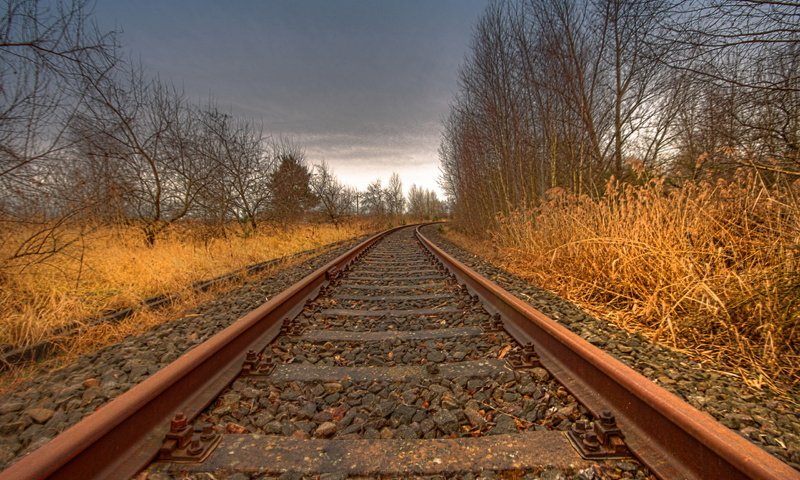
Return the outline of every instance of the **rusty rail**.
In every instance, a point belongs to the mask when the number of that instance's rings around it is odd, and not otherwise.
[[[420,240],[472,293],[477,294],[490,312],[500,314],[506,329],[522,344],[534,345],[544,366],[596,415],[609,408],[614,411],[631,450],[662,479],[713,478],[800,479],[795,470],[738,436],[717,422],[656,385],[462,264],[434,245],[417,230]],[[372,237],[302,280],[94,413],[0,474],[0,480],[58,478],[127,478],[135,474],[156,455],[174,414],[181,411],[191,418],[201,411],[237,375],[248,350],[259,350],[276,336],[285,320],[297,315],[307,300],[315,297],[322,287],[392,229]]]
[[[248,350],[260,350],[276,337],[283,322],[299,314],[307,300],[314,298],[322,287],[328,284],[330,276],[345,268],[372,245],[401,226],[373,236],[308,276],[159,371],[152,376],[102,407],[85,419],[0,473],[0,480],[57,479],[119,479],[133,476],[157,454],[172,417],[179,411],[192,418],[208,405],[238,373]]]
[[[629,447],[639,459],[662,479],[741,479],[800,480],[800,473],[736,434],[705,413],[701,412],[565,328],[446,253],[423,236],[418,226],[416,234],[425,247],[473,294],[477,294],[488,311],[500,314],[507,330],[523,345],[533,345],[547,369],[580,401],[596,415],[608,409],[613,411]]]
[[[56,338],[68,337],[79,335],[82,327],[110,323],[118,323],[134,314],[139,308],[158,309],[164,307],[179,299],[181,295],[177,293],[166,293],[147,298],[134,305],[106,312],[101,316],[73,322],[51,331],[51,337]],[[29,346],[16,348],[6,344],[0,344],[0,372],[15,367],[37,362],[53,356],[62,348],[58,340],[48,339]],[[338,246],[351,240],[342,240],[316,248],[249,265],[222,275],[192,283],[191,289],[196,292],[204,292],[216,285],[242,278],[246,275],[258,273],[294,258],[319,252],[325,249]]]

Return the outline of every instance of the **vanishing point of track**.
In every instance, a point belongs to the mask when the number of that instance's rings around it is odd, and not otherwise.
[[[588,343],[447,255],[410,226],[376,235],[278,295],[1,473],[0,479],[69,478],[169,478],[209,472],[214,477],[262,478],[291,472],[310,477],[471,476],[487,471],[504,472],[516,478],[556,470],[571,475],[582,472],[626,478],[800,478],[797,472]]]

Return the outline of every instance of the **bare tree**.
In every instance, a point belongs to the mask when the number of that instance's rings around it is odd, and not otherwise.
[[[351,190],[341,184],[335,176],[327,163],[323,161],[321,164],[315,166],[310,185],[312,191],[321,204],[323,210],[329,221],[338,226],[342,218],[349,213],[352,207],[353,198]]]
[[[396,217],[400,216],[404,213],[405,201],[401,179],[397,173],[392,173],[384,194],[387,211],[389,215]]]
[[[613,142],[610,149],[613,153],[613,174],[620,179],[625,177],[624,164],[625,150],[631,137],[637,135],[647,126],[653,124],[653,119],[661,112],[651,107],[656,97],[663,91],[658,81],[663,70],[658,60],[664,53],[663,49],[657,48],[651,37],[653,31],[666,15],[669,2],[661,0],[598,0],[594,7],[601,20],[601,40],[598,44],[598,48],[605,51],[603,68],[613,72],[609,82],[612,90],[613,118]]]
[[[692,90],[700,94],[688,99],[694,112],[704,112],[705,117],[695,118],[694,123],[708,122],[723,127],[714,136],[717,149],[741,152],[747,163],[732,164],[718,161],[723,157],[714,150],[702,150],[703,163],[709,171],[730,173],[732,169],[744,166],[755,167],[775,178],[787,175],[794,178],[800,175],[800,150],[799,139],[800,97],[800,3],[753,0],[732,1],[726,0],[709,0],[702,2],[679,1],[662,24],[662,43],[668,46],[669,54],[660,56],[662,63],[690,82]],[[690,147],[681,153],[681,159],[693,154]],[[719,98],[725,98],[725,104],[718,102]],[[710,105],[715,113],[712,119]],[[684,134],[683,142],[688,143]]]
[[[182,92],[159,81],[146,81],[141,69],[130,69],[124,82],[119,79],[110,77],[94,84],[88,101],[80,118],[80,128],[86,135],[84,140],[94,152],[113,147],[103,153],[109,161],[118,162],[117,168],[130,180],[127,208],[142,230],[146,244],[153,247],[159,233],[169,225],[189,214],[211,173],[194,155],[197,142],[198,124],[194,110],[188,105]]]
[[[128,175],[122,163],[114,160],[124,153],[117,142],[110,142],[103,144],[100,138],[88,141],[96,133],[85,129],[81,121],[72,123],[70,134],[73,138],[73,148],[65,163],[66,172],[63,180],[61,197],[70,198],[73,205],[71,209],[82,212],[82,221],[109,225],[128,221],[127,200],[134,189],[134,180]]]
[[[454,216],[463,227],[476,232],[512,209],[534,205],[549,188],[562,187],[577,193],[601,194],[608,177],[630,178],[633,163],[653,168],[660,164],[659,153],[665,151],[677,109],[667,91],[672,81],[656,58],[663,47],[652,40],[655,28],[668,11],[668,2],[615,0],[576,2],[568,0],[497,0],[491,3],[476,27],[471,52],[460,73],[460,90],[446,122],[440,151],[445,191],[454,202]]]
[[[360,207],[361,207],[360,202],[361,204],[362,193],[358,191],[355,187],[349,186],[344,186],[342,194],[344,198],[343,202],[346,206],[345,213],[351,215],[357,216],[361,214]]]
[[[202,207],[206,217],[216,218],[218,222],[224,222],[232,218],[237,219],[246,233],[257,230],[257,220],[269,205],[270,198],[269,179],[274,170],[274,159],[265,150],[265,139],[261,129],[257,127],[250,121],[235,118],[231,115],[222,112],[212,104],[199,112],[201,136],[197,152],[207,163],[212,173],[199,197],[199,203]]]
[[[13,184],[17,175],[24,176],[24,170],[56,153],[63,151],[68,145],[65,136],[70,120],[81,100],[84,79],[101,76],[115,65],[113,33],[102,33],[90,23],[90,12],[85,1],[59,2],[46,6],[32,0],[10,0],[7,4],[0,22],[0,92],[3,100],[0,112],[0,179]]]
[[[362,207],[369,215],[377,217],[383,217],[387,211],[385,195],[385,190],[382,188],[381,179],[376,179],[368,185],[366,190],[363,194],[362,199]]]
[[[758,89],[797,90],[800,86],[784,83],[787,64],[780,57],[796,50],[800,40],[800,3],[791,1],[745,0],[708,0],[700,2],[688,0],[680,0],[671,9],[671,13],[662,23],[664,32],[662,40],[670,47],[669,54],[660,59],[672,68],[689,73],[698,80]],[[732,57],[743,61],[732,63],[727,62]],[[777,78],[772,78],[771,73],[778,73]]]
[[[408,212],[409,216],[415,219],[426,220],[431,220],[443,216],[445,212],[444,204],[439,199],[434,191],[421,188],[413,184],[409,190],[408,199]]]
[[[91,12],[86,1],[57,1],[46,4],[33,0],[8,0],[0,14],[0,152],[0,232],[0,242],[10,241],[4,233],[30,230],[31,234],[14,245],[12,258],[23,258],[27,261],[49,257],[74,241],[76,237],[65,234],[65,226],[81,212],[74,210],[74,204],[56,196],[64,191],[53,188],[54,178],[64,176],[63,159],[71,147],[68,130],[76,110],[82,103],[86,81],[101,77],[116,64],[114,32],[103,33],[91,24]]]
[[[317,201],[311,189],[311,173],[305,163],[305,156],[303,151],[289,140],[285,139],[279,139],[272,144],[273,158],[277,165],[269,180],[269,189],[271,193],[271,211],[274,219],[285,225],[290,222],[300,220],[309,209],[315,205]]]

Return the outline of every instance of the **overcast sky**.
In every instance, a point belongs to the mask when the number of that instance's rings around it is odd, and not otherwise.
[[[121,43],[132,58],[140,60],[149,73],[182,87],[191,99],[203,103],[212,96],[221,108],[263,122],[265,133],[290,136],[305,149],[310,163],[328,162],[342,182],[361,188],[377,177],[386,182],[393,171],[400,174],[406,189],[413,183],[438,190],[438,148],[442,121],[457,87],[457,71],[468,51],[473,28],[488,0],[370,0],[167,1],[98,0],[94,10],[100,28],[122,30]]]

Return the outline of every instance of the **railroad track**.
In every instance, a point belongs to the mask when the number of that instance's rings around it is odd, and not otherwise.
[[[290,474],[312,478],[441,476],[469,478],[489,471],[515,478],[556,478],[559,472],[570,478],[800,478],[795,470],[754,446],[458,263],[410,227],[379,234],[304,279],[1,473],[0,479],[51,478],[181,478],[191,474],[201,478],[260,478]]]

